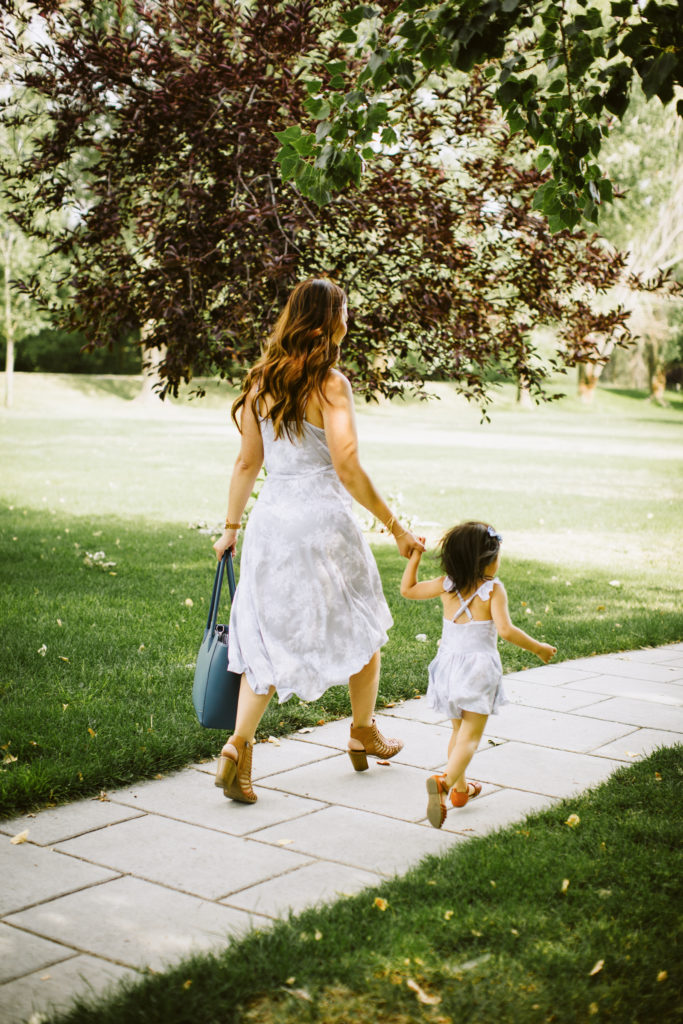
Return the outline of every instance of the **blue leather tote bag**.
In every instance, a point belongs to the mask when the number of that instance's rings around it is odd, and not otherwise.
[[[195,710],[200,724],[204,727],[214,729],[233,730],[235,723],[241,676],[228,670],[228,625],[216,624],[224,573],[227,574],[231,603],[235,593],[236,586],[231,552],[227,551],[223,556],[217,568],[206,628],[197,658],[192,697]]]

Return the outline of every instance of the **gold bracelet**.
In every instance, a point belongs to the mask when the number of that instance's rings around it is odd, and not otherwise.
[[[237,530],[241,527],[241,522],[235,523],[229,523],[226,518],[225,526],[225,530]]]
[[[384,524],[385,528],[389,534],[391,534],[396,520],[394,515],[392,515],[387,523]]]

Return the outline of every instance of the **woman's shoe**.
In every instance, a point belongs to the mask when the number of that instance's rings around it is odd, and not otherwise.
[[[392,757],[402,749],[403,741],[396,739],[387,739],[380,733],[374,718],[370,727],[356,727],[352,725],[350,729],[350,737],[362,743],[364,749],[347,749],[355,771],[362,771],[368,768],[367,754],[369,754],[386,760]]]
[[[481,783],[467,781],[467,790],[464,792],[458,792],[455,788],[451,790],[450,797],[451,802],[454,807],[461,807],[465,806],[469,799],[473,799],[478,796],[481,791],[482,787]]]
[[[252,758],[252,744],[240,736],[234,735],[225,747],[233,747],[238,757],[234,758],[222,753],[219,759],[215,785],[221,785],[225,796],[238,802],[253,803],[257,801],[257,797],[253,790],[251,782]]]
[[[441,776],[435,775],[427,779],[426,786],[428,794],[427,813],[428,820],[433,827],[440,828],[443,824],[446,818],[447,811],[446,802],[446,798],[448,794],[448,787],[445,774]]]

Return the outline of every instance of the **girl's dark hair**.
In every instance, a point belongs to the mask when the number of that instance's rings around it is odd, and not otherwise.
[[[340,324],[346,296],[340,287],[328,278],[309,278],[299,283],[293,290],[269,337],[263,354],[246,376],[241,393],[232,406],[232,417],[237,425],[237,412],[244,405],[251,390],[256,385],[251,406],[258,418],[262,399],[269,395],[272,399],[272,406],[267,416],[272,421],[276,438],[299,436],[303,433],[304,415],[308,401],[313,393],[322,394],[323,382],[339,357],[339,348],[333,339]]]
[[[472,591],[483,581],[486,566],[495,560],[499,552],[502,538],[488,523],[474,521],[468,521],[457,525],[447,532],[442,540],[440,552],[442,568],[454,583],[456,588],[461,591]]]

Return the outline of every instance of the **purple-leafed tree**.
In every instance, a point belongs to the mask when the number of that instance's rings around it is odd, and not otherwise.
[[[359,190],[339,196],[319,210],[282,179],[276,158],[283,137],[300,148],[298,129],[312,87],[305,85],[346,3],[297,1],[253,5],[214,0],[37,2],[5,6],[2,18],[6,74],[13,88],[1,112],[7,124],[32,128],[36,142],[30,154],[5,176],[4,189],[23,230],[44,236],[68,264],[68,301],[48,304],[51,319],[63,329],[83,331],[91,347],[113,345],[134,328],[147,350],[159,350],[160,393],[176,392],[180,382],[216,372],[236,383],[255,356],[291,285],[305,274],[328,273],[348,289],[353,323],[343,351],[344,367],[365,397],[418,391],[429,378],[449,379],[483,404],[495,379],[515,379],[539,397],[552,367],[600,358],[595,337],[629,339],[625,312],[595,299],[623,277],[623,259],[595,237],[567,231],[551,236],[531,200],[543,177],[500,119],[481,78],[433,77],[427,90],[406,97],[402,118],[383,154],[372,162]],[[556,330],[552,352],[539,353],[534,331],[544,325]],[[344,53],[332,41],[326,73],[332,79]],[[24,91],[42,101],[30,107],[15,99]],[[56,212],[66,213],[67,227],[54,228]],[[39,278],[24,285],[39,297]]]

